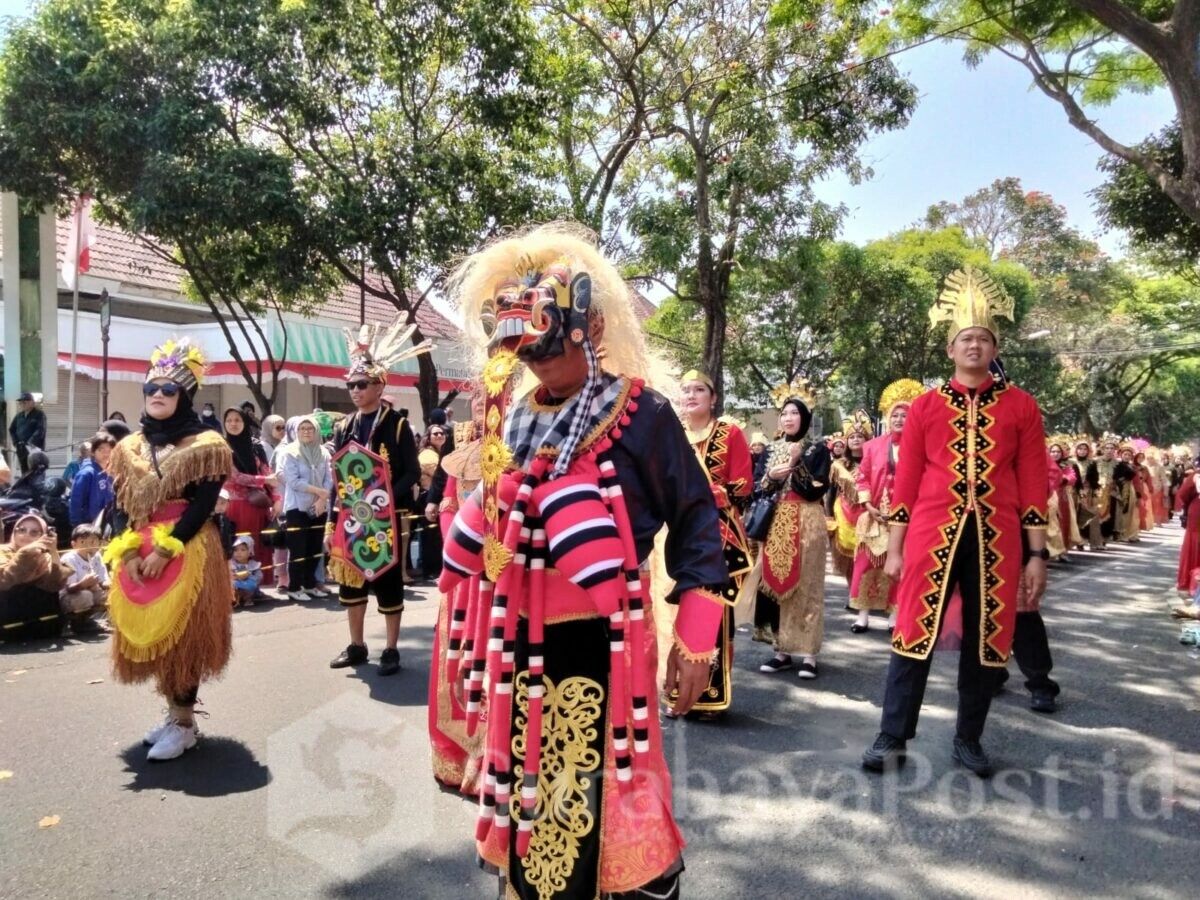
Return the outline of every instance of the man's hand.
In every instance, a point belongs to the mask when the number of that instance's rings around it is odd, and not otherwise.
[[[1030,606],[1034,608],[1043,596],[1047,582],[1046,561],[1035,556],[1026,563],[1023,574],[1024,585]]]
[[[438,515],[438,509],[436,504],[432,503],[428,503],[425,508],[424,513],[426,519],[431,523],[435,523]]]
[[[711,667],[708,661],[691,662],[684,658],[677,646],[673,646],[668,657],[665,681],[665,690],[669,694],[674,690],[678,691],[677,700],[671,711],[676,715],[684,715],[692,708],[708,685]]]
[[[898,582],[902,576],[904,562],[903,557],[903,552],[891,549],[889,549],[884,566],[885,575],[894,582]]]
[[[140,571],[141,577],[145,580],[153,581],[158,579],[164,570],[169,560],[156,551],[154,551],[142,560]]]

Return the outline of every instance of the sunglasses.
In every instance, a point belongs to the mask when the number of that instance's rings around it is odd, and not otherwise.
[[[346,385],[347,389],[352,391],[355,390],[365,390],[375,382],[367,380],[357,380],[359,381],[347,382]]]
[[[18,534],[35,537],[43,536],[45,533],[43,529],[36,527],[23,527],[19,526],[14,529],[14,534]]]
[[[182,389],[178,384],[171,382],[163,384],[147,383],[143,385],[143,395],[150,398],[156,394],[160,393],[165,397],[173,397],[180,393]]]

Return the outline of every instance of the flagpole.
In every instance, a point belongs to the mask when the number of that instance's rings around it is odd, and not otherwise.
[[[82,237],[84,204],[82,194],[76,204],[76,219],[73,273],[72,330],[70,365],[68,392],[68,417],[66,439],[68,446],[69,459],[75,458],[74,437],[74,426],[78,325],[79,297],[79,287],[80,277],[79,266]]]

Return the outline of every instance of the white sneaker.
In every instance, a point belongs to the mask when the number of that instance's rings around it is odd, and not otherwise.
[[[308,596],[312,599],[316,599],[320,600],[327,599],[333,595],[331,593],[321,588],[315,588],[311,589],[306,589]]]
[[[143,738],[143,744],[147,746],[154,746],[165,733],[168,727],[174,723],[168,711],[164,717],[164,721],[159,725],[153,728],[146,733]]]
[[[179,757],[187,750],[195,746],[197,742],[195,726],[184,726],[172,721],[167,726],[157,741],[150,749],[147,756],[148,760],[164,761]]]
[[[305,602],[312,599],[309,594],[302,590],[297,590],[299,591],[288,592],[286,596],[290,600],[294,602]]]

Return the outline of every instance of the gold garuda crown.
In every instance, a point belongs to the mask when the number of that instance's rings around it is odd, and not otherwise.
[[[951,323],[949,336],[951,340],[964,329],[982,326],[998,339],[999,333],[996,317],[1001,316],[1013,321],[1014,300],[984,272],[969,266],[951,273],[946,277],[944,289],[929,311],[930,325],[936,325],[943,321]]]
[[[777,409],[781,409],[788,399],[794,397],[800,399],[811,411],[815,405],[816,401],[815,395],[811,389],[807,380],[797,377],[789,384],[782,384],[773,389],[770,393],[771,398]]]

